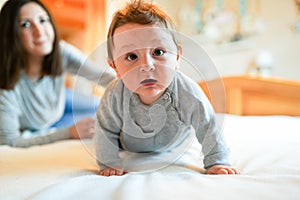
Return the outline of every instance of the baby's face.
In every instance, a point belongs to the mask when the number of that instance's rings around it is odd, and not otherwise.
[[[126,87],[133,92],[139,95],[142,102],[146,104],[150,104],[159,98],[172,81],[176,70],[179,66],[179,61],[181,54],[176,45],[169,31],[156,25],[143,25],[130,23],[132,24],[126,24],[116,29],[113,40],[114,45],[112,48],[112,53],[114,60],[115,69],[118,77],[122,79]],[[113,66],[112,61],[109,61],[111,66]]]

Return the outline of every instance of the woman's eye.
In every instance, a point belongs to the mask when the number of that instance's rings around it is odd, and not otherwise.
[[[49,22],[49,18],[41,18],[40,21],[40,23],[44,23]]]
[[[139,57],[135,54],[128,54],[126,58],[127,60],[131,61],[136,59]]]
[[[32,25],[31,24],[29,21],[26,21],[21,23],[21,27],[28,28]]]
[[[160,49],[156,49],[153,51],[153,55],[156,56],[161,56],[166,52],[164,50]]]

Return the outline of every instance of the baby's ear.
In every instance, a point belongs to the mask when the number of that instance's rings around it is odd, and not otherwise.
[[[182,47],[180,46],[178,46],[177,57],[177,61],[180,61],[180,59],[182,55]]]
[[[182,48],[180,47],[178,47],[177,58],[176,57],[177,63],[176,70],[178,70],[180,65],[181,58],[182,54]]]
[[[107,62],[111,68],[115,69],[114,62],[109,58],[107,58]]]
[[[115,73],[116,71],[117,78],[120,78],[120,76],[114,63],[114,61],[113,61],[109,58],[107,58],[107,61],[109,65],[113,70],[114,68]]]

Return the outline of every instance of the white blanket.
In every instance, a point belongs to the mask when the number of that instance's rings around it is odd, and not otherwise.
[[[206,175],[194,170],[201,169],[201,162],[200,145],[195,143],[179,157],[172,157],[170,153],[151,155],[123,154],[124,162],[137,162],[136,171],[120,177],[103,177],[95,175],[98,169],[93,151],[93,144],[89,141],[64,141],[42,146],[37,146],[25,149],[0,146],[0,199],[122,199],[126,200],[183,199],[191,200],[206,199],[277,199],[300,199],[300,118],[283,116],[263,117],[242,117],[227,114],[224,125],[224,134],[231,151],[232,164],[241,171],[241,175]]]

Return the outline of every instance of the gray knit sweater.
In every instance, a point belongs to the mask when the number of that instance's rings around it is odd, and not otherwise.
[[[0,144],[5,144],[20,147],[26,147],[34,145],[39,145],[70,138],[70,133],[68,128],[57,130],[49,128],[52,124],[60,119],[63,115],[65,104],[65,73],[61,76],[56,77],[53,81],[48,75],[37,81],[33,81],[27,76],[25,72],[21,72],[19,81],[18,81],[13,90],[0,90]],[[101,75],[100,66],[96,66],[89,62],[86,62],[86,56],[73,46],[65,42],[61,41],[60,46],[62,54],[64,71],[70,73],[82,75],[91,80],[97,81]],[[100,84],[105,85],[109,83],[114,77],[112,74],[104,74],[104,76],[102,76]]]
[[[182,73],[177,72],[172,83],[161,97],[151,105],[145,105],[139,100],[138,96],[127,89],[121,80],[117,80],[110,84],[101,100],[97,113],[96,134],[95,138],[97,159],[101,169],[110,166],[121,166],[119,151],[122,149],[132,152],[156,152],[167,151],[183,142],[190,134],[195,133],[200,144],[202,144],[202,149],[204,156],[204,164],[205,168],[218,164],[229,165],[228,156],[228,150],[216,124],[215,114],[208,100],[203,92],[197,84]]]

